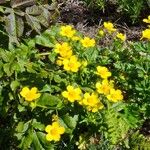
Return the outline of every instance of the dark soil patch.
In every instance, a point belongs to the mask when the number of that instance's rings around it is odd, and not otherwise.
[[[150,136],[150,119],[148,120],[148,119],[144,121],[146,122],[144,122],[142,127],[140,131],[143,135],[148,136]]]
[[[133,25],[131,23],[131,18],[130,20],[128,16],[123,16],[120,14],[116,12],[116,9],[114,5],[110,6],[107,7],[105,11],[105,12],[95,9],[96,10],[87,8],[83,2],[76,0],[68,0],[68,1],[64,3],[60,1],[60,6],[61,4],[60,11],[60,22],[68,24],[73,24],[75,27],[77,29],[84,34],[90,36],[90,37],[94,37],[95,33],[97,33],[97,29],[102,25],[104,21],[112,21],[121,32],[126,33],[127,37],[128,40],[137,41],[139,40],[141,36],[141,31],[147,27],[143,24],[142,19],[146,17],[150,13],[148,10],[146,13],[142,13],[139,20],[141,21]]]

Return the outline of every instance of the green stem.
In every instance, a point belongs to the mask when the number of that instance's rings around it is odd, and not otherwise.
[[[50,52],[47,52],[38,54],[40,56],[45,56],[50,54]]]

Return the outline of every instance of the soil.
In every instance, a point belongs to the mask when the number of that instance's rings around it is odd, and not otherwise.
[[[136,41],[140,39],[141,35],[141,31],[147,27],[142,22],[137,22],[136,24],[132,25],[131,20],[128,16],[121,16],[121,14],[117,13],[116,10],[115,6],[111,6],[108,8],[106,8],[105,12],[95,9],[89,9],[83,2],[76,0],[68,0],[65,2],[64,2],[60,0],[59,2],[60,8],[60,17],[59,21],[62,23],[70,24],[74,25],[76,29],[83,33],[85,35],[87,35],[91,37],[94,37],[95,33],[97,33],[98,28],[102,25],[104,21],[112,21],[119,30],[121,32],[126,33],[128,41],[129,40]],[[140,17],[139,21],[140,20],[141,20],[147,16],[145,12],[145,14],[143,13]]]

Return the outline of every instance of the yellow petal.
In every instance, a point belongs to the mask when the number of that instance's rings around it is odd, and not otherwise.
[[[27,93],[30,91],[28,87],[24,87],[20,93],[20,94],[22,97],[26,97]]]
[[[41,95],[42,94],[39,93],[35,94],[34,99],[38,99]]]
[[[33,93],[35,93],[39,90],[35,87],[34,87],[30,89],[32,90],[30,91]]]
[[[90,94],[89,93],[85,93],[84,95],[84,99],[85,97],[86,99],[90,97]]]
[[[53,140],[55,141],[59,141],[60,139],[60,134],[56,134],[54,135],[53,136]]]
[[[63,93],[62,91],[62,96],[66,98],[68,97],[68,93],[69,92],[65,91]]]
[[[46,132],[50,132],[52,128],[52,126],[51,125],[47,125],[45,129]]]
[[[53,139],[52,135],[51,134],[47,134],[46,137],[47,142],[48,141],[52,141]]]
[[[59,127],[58,132],[59,130],[59,134],[63,134],[65,132],[65,128],[63,127]]]
[[[69,86],[71,85],[67,86],[67,90],[70,91],[74,90],[73,86]]]
[[[54,128],[59,128],[60,125],[59,122],[55,121],[57,122],[53,122],[52,125]]]

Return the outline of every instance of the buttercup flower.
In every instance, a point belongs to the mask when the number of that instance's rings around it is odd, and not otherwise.
[[[79,63],[76,56],[74,55],[69,58],[71,59],[64,59],[63,61],[64,69],[67,71],[77,72],[78,71],[80,66],[81,66],[81,65],[80,61]]]
[[[54,114],[52,116],[52,121],[58,121],[59,118],[58,115]]]
[[[74,88],[74,87],[69,85],[68,87],[67,85],[67,91],[62,92],[63,97],[67,98],[70,102],[74,102],[76,100],[81,100],[81,96],[82,90],[81,92],[80,88]]]
[[[90,93],[86,93],[84,94],[83,103],[84,105],[93,106],[95,106],[99,101],[98,96],[94,93],[93,92],[90,96]]]
[[[111,76],[111,72],[109,72],[109,70],[105,67],[99,66],[98,65],[96,74],[102,76],[100,77],[106,79]]]
[[[84,97],[81,104],[86,106],[89,111],[96,112],[100,109],[102,109],[104,106],[103,105],[98,98],[97,94],[93,93],[92,94],[88,93],[86,93],[85,92]]]
[[[31,91],[28,87],[24,87],[21,91],[20,94],[23,98],[24,97],[26,101],[30,101],[29,102],[39,98],[41,94],[39,92],[38,94],[38,89],[35,87],[31,88]]]
[[[63,60],[59,59],[57,61],[56,59],[56,63],[58,66],[62,66],[63,64]]]
[[[123,100],[123,96],[121,90],[118,90],[112,89],[111,88],[110,93],[107,97],[107,99],[113,102],[117,102]]]
[[[55,50],[55,52],[60,54],[61,57],[66,58],[70,58],[72,54],[72,50],[68,43],[65,42],[61,44],[57,43],[55,46],[54,52]]]
[[[116,37],[123,41],[127,40],[126,39],[126,35],[121,33],[117,33]]]
[[[104,24],[103,24],[105,29],[109,31],[107,32],[113,32],[117,30],[115,29],[113,24],[110,22],[104,22]]]
[[[100,102],[98,102],[97,105],[93,106],[94,107],[89,106],[87,107],[88,111],[96,112],[101,109],[103,109],[104,105]]]
[[[150,29],[145,29],[147,30],[142,31],[142,35],[141,39],[146,38],[149,40],[150,40]]]
[[[47,125],[45,129],[46,133],[47,131],[46,140],[51,141],[59,141],[61,137],[62,133],[63,135],[65,131],[65,128],[60,125],[58,121],[54,122],[53,121],[52,125]]]
[[[143,19],[143,22],[150,24],[150,16],[149,14],[148,19]]]
[[[65,36],[69,38],[72,38],[76,32],[74,28],[73,30],[73,27],[69,25],[65,25],[67,26],[62,26],[60,29],[60,35]]]
[[[88,38],[90,37],[83,37],[85,38],[81,40],[82,46],[87,48],[90,47],[94,47],[95,45],[95,40],[93,39]]]
[[[97,81],[96,86],[98,93],[106,95],[110,94],[109,93],[111,88],[113,88],[113,84],[112,83],[108,83],[110,82],[106,79],[101,82],[103,83],[98,82]]]
[[[71,39],[73,40],[71,41],[79,41],[80,39],[81,38],[77,36],[73,36]]]
[[[99,34],[100,36],[104,36],[104,31],[103,30],[99,30]]]

